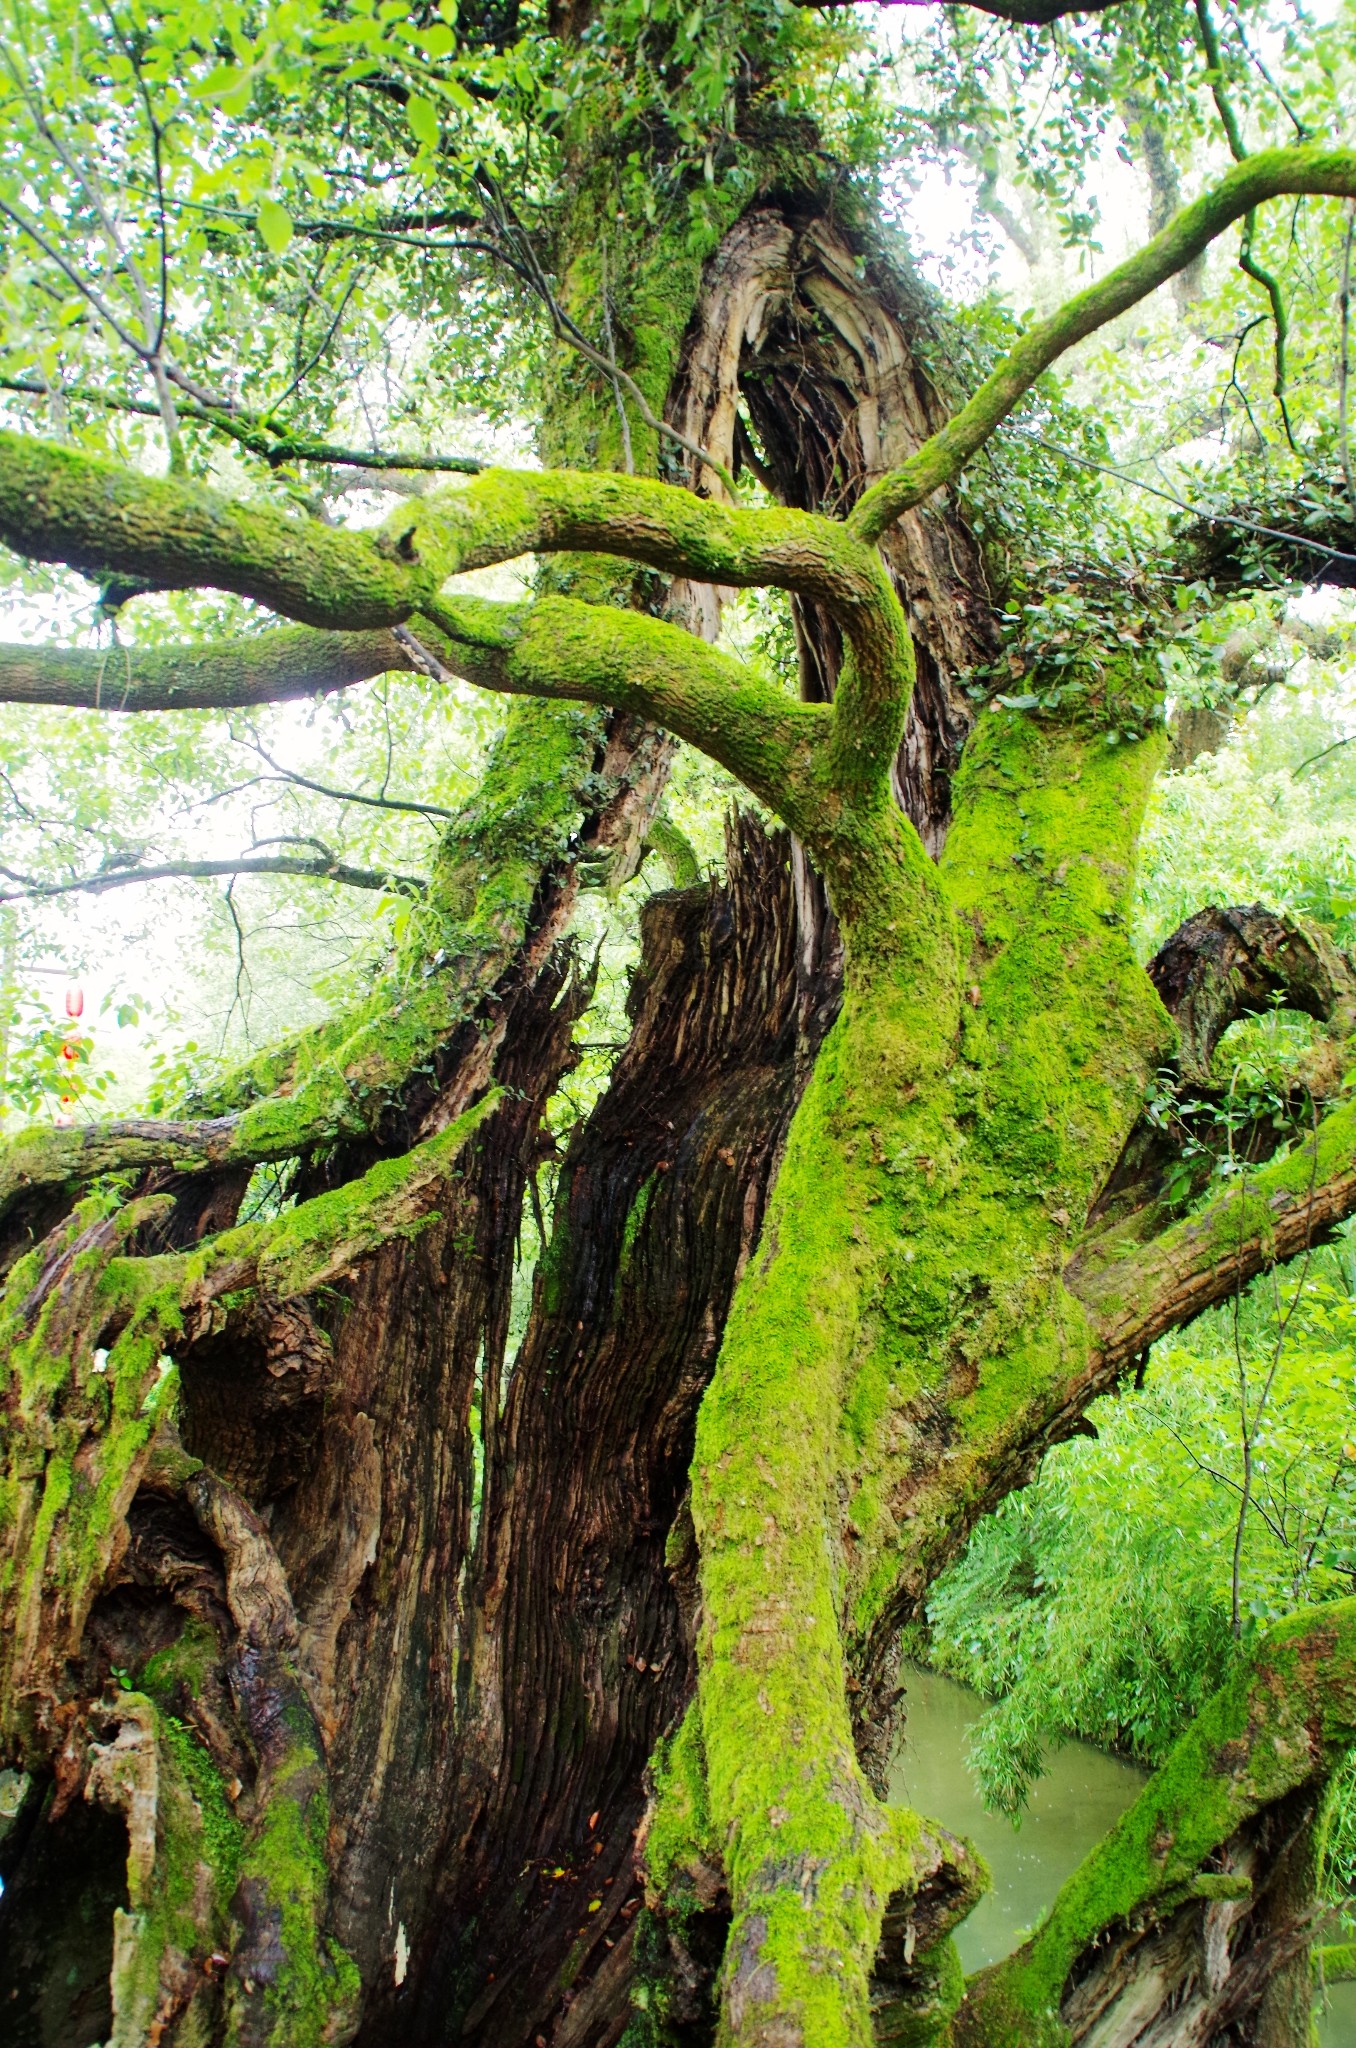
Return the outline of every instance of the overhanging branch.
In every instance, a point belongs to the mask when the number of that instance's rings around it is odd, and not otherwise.
[[[327,694],[386,673],[409,671],[412,665],[405,649],[388,630],[322,632],[304,628],[279,630],[234,640],[193,646],[78,649],[0,644],[0,702],[131,712],[237,708]]]
[[[1065,1284],[1092,1313],[1100,1363],[1099,1379],[1110,1379],[1133,1366],[1157,1339],[1233,1295],[1260,1273],[1315,1246],[1356,1211],[1356,1101],[1347,1100],[1325,1117],[1306,1141],[1255,1170],[1242,1171],[1214,1199],[1146,1244],[1132,1243],[1133,1224],[1092,1239],[1076,1252],[1065,1272]]]

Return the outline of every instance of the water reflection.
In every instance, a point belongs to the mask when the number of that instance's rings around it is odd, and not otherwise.
[[[1136,1796],[1146,1774],[1081,1742],[1069,1742],[1050,1758],[1047,1771],[1035,1787],[1019,1831],[1006,1818],[986,1813],[964,1761],[965,1732],[983,1710],[983,1702],[966,1688],[929,1671],[911,1670],[907,1677],[908,1716],[906,1738],[892,1770],[891,1795],[895,1802],[912,1806],[972,1841],[985,1857],[993,1874],[993,1888],[957,1932],[957,1944],[967,1973],[1009,1954],[1075,1867]],[[1356,1983],[1334,1987],[1318,2030],[1322,2048],[1356,2048]]]

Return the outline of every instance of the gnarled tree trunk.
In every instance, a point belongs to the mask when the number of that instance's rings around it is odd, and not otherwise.
[[[451,830],[415,941],[362,1012],[254,1065],[191,1122],[55,1134],[12,1149],[0,1187],[8,1236],[0,1734],[30,1788],[0,1847],[0,2002],[21,2041],[495,2044],[734,2043],[813,2048],[886,2040],[1155,2042],[1285,2039],[1312,1921],[1309,1825],[1325,1779],[1356,1730],[1347,1608],[1302,1617],[1260,1646],[1018,1957],[965,1987],[947,1937],[983,1881],[963,1843],[876,1797],[895,1699],[897,1632],[974,1525],[1160,1333],[1356,1207],[1351,1108],[1183,1224],[1160,1212],[1161,1165],[1139,1122],[1146,1081],[1175,1049],[1186,1081],[1229,1016],[1292,984],[1337,1036],[1350,1034],[1350,971],[1328,950],[1255,914],[1192,933],[1145,977],[1124,937],[1137,831],[1160,744],[1106,748],[1099,730],[971,707],[962,680],[997,644],[982,556],[953,497],[883,527],[727,514],[716,468],[696,461],[690,495],[622,476],[527,477],[415,513],[372,554],[360,625],[427,614],[436,637],[416,658],[498,687],[591,701],[515,712],[479,799]],[[772,495],[804,516],[862,508],[946,423],[938,317],[924,293],[820,187],[785,195],[771,178],[704,267],[659,236],[617,312],[650,399],[722,468],[747,459]],[[631,872],[653,819],[672,742],[637,712],[668,706],[780,809],[797,838],[736,824],[726,881],[650,899],[628,1043],[604,1096],[569,1142],[525,1338],[506,1356],[521,1206],[586,992],[563,941],[583,864]],[[723,575],[794,590],[803,701],[747,694],[663,620],[713,632]],[[539,631],[440,588],[449,533],[459,568],[540,546],[588,556]],[[616,462],[613,391],[580,373],[552,397],[551,455]],[[561,268],[576,309],[594,290],[593,197],[585,175]],[[288,1161],[296,1207],[236,1221],[254,1166]],[[38,1957],[43,1925],[89,1917],[85,1965]],[[296,556],[264,594],[334,624]],[[59,494],[14,489],[35,532]]]

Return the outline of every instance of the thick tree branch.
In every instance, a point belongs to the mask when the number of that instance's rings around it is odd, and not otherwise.
[[[223,1118],[199,1122],[144,1119],[130,1119],[52,1129],[38,1126],[19,1132],[0,1147],[0,1221],[31,1193],[60,1188],[78,1189],[103,1175],[116,1172],[136,1173],[164,1166],[183,1173],[201,1172],[230,1163],[238,1118]]]
[[[402,511],[377,534],[347,532],[265,502],[247,503],[178,479],[154,479],[26,437],[0,433],[0,536],[19,553],[102,574],[113,572],[170,588],[206,585],[238,592],[311,625],[345,629],[397,624],[416,612],[437,615],[430,602],[448,577],[536,552],[609,552],[696,580],[747,587],[771,584],[821,602],[842,625],[859,663],[862,694],[884,693],[890,718],[901,715],[909,679],[901,612],[879,558],[838,523],[807,512],[735,508],[706,501],[679,487],[608,474],[490,472],[460,490],[436,494]]]
[[[863,540],[875,541],[896,518],[953,479],[1043,373],[1071,347],[1124,312],[1196,259],[1222,231],[1265,201],[1283,194],[1356,197],[1356,151],[1318,146],[1270,150],[1245,159],[1177,217],[1143,249],[1027,332],[957,415],[900,468],[886,476],[863,495],[847,524]]]
[[[439,639],[438,654],[455,674],[483,688],[506,693],[584,700],[638,713],[702,747],[798,829],[813,831],[816,822],[809,800],[816,757],[832,734],[833,716],[830,706],[801,704],[756,679],[741,663],[675,626],[634,611],[594,606],[560,596],[521,605],[469,598],[442,599],[429,608],[447,639]]]
[[[388,630],[322,632],[303,628],[284,629],[228,641],[187,646],[78,649],[0,644],[0,701],[130,712],[243,707],[326,694],[389,672],[408,671],[412,665],[407,652]]]
[[[1137,1800],[1064,1886],[1037,1933],[1010,1957],[973,1980],[956,2026],[957,2048],[1010,2048],[1043,2038],[1080,1958],[1112,1927],[1123,1929],[1142,1913],[1164,1912],[1192,1897],[1227,1896],[1227,1878],[1201,1867],[1253,1815],[1307,1786],[1322,1786],[1356,1737],[1356,1601],[1347,1600],[1296,1612],[1267,1633],[1192,1723]]]
[[[31,559],[54,560],[101,577],[113,572],[168,589],[214,587],[250,597],[308,625],[344,629],[394,625],[415,609],[430,580],[379,535],[346,531],[270,501],[238,499],[179,477],[154,478],[24,436],[4,432],[0,437],[0,539]]]
[[[828,518],[789,510],[751,511],[707,502],[680,488],[614,475],[491,472],[456,493],[444,493],[405,509],[377,535],[343,533],[268,505],[245,504],[177,480],[153,480],[30,440],[0,434],[0,536],[26,554],[175,587],[205,583],[246,594],[316,626],[394,626],[417,613],[441,624],[481,658],[467,677],[491,687],[641,708],[726,764],[791,821],[790,755],[802,738],[826,725],[833,738],[831,777],[843,796],[885,791],[914,681],[912,647],[901,607],[879,555]],[[705,582],[790,588],[819,601],[842,626],[850,653],[833,708],[819,717],[727,663],[716,684],[712,655],[675,626],[582,607],[534,614],[568,629],[570,656],[545,646],[522,609],[439,599],[438,593],[451,575],[529,554],[564,550],[614,553]],[[618,634],[644,659],[636,674],[617,666]],[[404,667],[421,665],[420,641],[398,632]],[[505,631],[520,653],[511,667],[487,657],[505,652]],[[583,660],[586,620],[598,660]],[[783,737],[768,750],[774,725]]]
[[[1092,1239],[1075,1254],[1065,1272],[1065,1284],[1091,1311],[1104,1378],[1130,1368],[1158,1338],[1234,1294],[1259,1273],[1307,1251],[1356,1211],[1356,1101],[1347,1100],[1325,1117],[1306,1141],[1255,1170],[1242,1171],[1216,1198],[1145,1245],[1132,1245],[1133,1222]]]

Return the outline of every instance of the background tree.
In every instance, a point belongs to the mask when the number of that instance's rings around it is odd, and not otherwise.
[[[259,832],[243,853],[174,860],[111,805],[67,805],[45,749],[10,797],[35,839],[52,809],[91,852],[24,843],[10,880],[27,901],[207,867],[347,884],[391,904],[358,992],[160,1112],[29,1128],[5,1152],[4,1742],[29,1789],[4,1842],[11,2000],[35,2037],[204,2040],[743,2041],[1147,2039],[1305,2038],[1318,1802],[1353,1738],[1351,1603],[1330,1600],[1247,1642],[1140,1800],[1017,1956],[965,1986],[947,1937],[984,1882],[966,1845],[880,1799],[901,1632],[973,1528],[1167,1332],[1318,1241],[1356,1207],[1342,1061],[1228,1143],[1250,1170],[1212,1177],[1212,1055],[1233,1018],[1282,998],[1342,1044],[1352,1029],[1353,971],[1324,933],[1259,907],[1190,917],[1143,972],[1127,936],[1140,824],[1166,746],[1161,703],[1185,644],[1258,583],[1351,582],[1343,343],[1332,415],[1313,368],[1345,243],[1337,209],[1315,212],[1319,285],[1299,294],[1268,240],[1271,201],[1356,199],[1356,156],[1337,145],[1345,45],[1333,30],[1291,94],[1244,22],[1120,4],[1087,23],[940,21],[914,56],[929,104],[901,110],[872,42],[830,10],[319,11],[14,17],[2,176],[15,426],[0,439],[0,534],[18,555],[94,582],[107,645],[10,647],[0,667],[8,701],[182,721],[413,676],[417,695],[374,697],[389,746],[385,776],[295,773],[256,725],[227,728],[292,802],[372,815],[357,847],[314,829]],[[1232,160],[1139,251],[1023,329],[947,315],[878,220],[887,170],[914,136],[1008,156],[1075,241],[1092,233],[1088,161],[1150,87],[1174,136],[1216,121]],[[1236,339],[1223,426],[1245,460],[1181,530],[1147,540],[1092,489],[1107,448],[1043,374],[1199,261],[1236,224],[1253,329]],[[725,881],[651,898],[623,1056],[565,1148],[525,1329],[508,1369],[515,1245],[590,985],[566,938],[586,878],[620,888],[650,845],[691,862],[659,804],[678,740],[714,760],[792,834],[736,823]],[[459,683],[514,698],[473,790],[419,787],[419,759]],[[494,468],[441,444],[450,415],[493,384],[499,416],[532,415],[544,468]],[[222,727],[198,722],[148,770],[165,791],[225,783]],[[725,596],[765,588],[789,599],[795,686],[774,609],[744,656],[716,643]],[[44,1929],[111,1926],[109,1951],[54,1963]],[[1237,695],[1287,623],[1257,641],[1218,676]],[[537,576],[511,593],[482,577],[531,557]],[[393,715],[409,772],[392,795]]]

